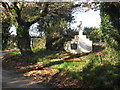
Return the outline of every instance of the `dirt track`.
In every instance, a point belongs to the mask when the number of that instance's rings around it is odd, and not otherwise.
[[[43,85],[38,82],[31,80],[22,76],[22,74],[18,73],[15,71],[7,69],[1,66],[3,65],[0,65],[0,67],[1,69],[2,67],[2,86],[3,90],[5,88],[39,88],[40,90],[44,89],[45,90],[49,90],[48,87],[47,87]],[[1,62],[2,62],[2,58],[0,61]],[[5,52],[2,54],[6,53],[8,52]],[[1,57],[3,56],[1,55],[0,55]]]

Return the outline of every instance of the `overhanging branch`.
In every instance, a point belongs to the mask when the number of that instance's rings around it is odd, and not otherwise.
[[[1,5],[2,3],[2,5],[9,14],[11,16],[15,16],[13,15],[12,14],[10,10],[13,8],[10,8],[9,4],[6,2],[5,2],[2,0]]]
[[[37,22],[48,14],[48,9],[49,3],[45,2],[47,3],[43,3],[45,8],[43,8],[45,9],[40,12],[41,14],[41,16],[40,17],[36,19],[31,22],[30,21],[30,25],[31,25]]]
[[[18,23],[22,23],[20,22],[23,21],[21,17],[21,11],[18,7],[18,5],[17,7],[18,2],[13,2],[14,7],[13,5],[15,12],[16,10],[17,17],[16,18]]]
[[[31,25],[37,22],[41,19],[43,18],[41,17],[38,18],[34,20],[35,21],[30,22],[30,26]]]

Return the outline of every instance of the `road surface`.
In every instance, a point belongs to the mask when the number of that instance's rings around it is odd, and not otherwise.
[[[2,67],[2,72],[0,72],[0,76],[1,74],[0,79],[1,81],[2,79],[2,87],[3,89],[1,90],[7,90],[3,88],[39,88],[39,90],[49,90],[49,88],[43,85],[38,82],[31,80],[23,76],[21,76],[23,75],[12,70],[9,70],[1,66],[3,65],[0,64],[0,70]],[[0,62],[1,64],[2,62],[2,54],[0,54]],[[3,56],[5,53],[9,53],[7,52],[3,52]]]

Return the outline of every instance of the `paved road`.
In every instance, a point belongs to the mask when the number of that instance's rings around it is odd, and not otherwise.
[[[24,77],[19,73],[16,72],[12,70],[5,69],[3,66],[3,69],[1,64],[0,67],[1,69],[2,67],[2,75],[0,71],[0,73],[2,76],[2,88],[39,88],[41,90],[49,90],[48,87],[43,86],[45,85],[40,84],[37,82],[31,80]],[[0,64],[2,62],[0,59]],[[6,53],[5,51],[4,53]]]

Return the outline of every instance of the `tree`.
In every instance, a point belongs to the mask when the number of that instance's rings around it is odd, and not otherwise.
[[[30,42],[29,27],[33,24],[40,20],[42,18],[47,15],[47,12],[49,3],[37,3],[39,4],[33,3],[17,2],[12,2],[10,6],[7,2],[3,1],[1,3],[5,10],[8,14],[10,16],[11,24],[15,25],[17,32],[17,43],[18,47],[20,50],[22,55],[26,55],[31,54],[33,53],[30,46]],[[38,6],[40,6],[40,8],[35,8]],[[33,11],[35,12],[32,12]]]
[[[67,23],[71,21],[72,20],[71,11],[72,8],[71,7],[72,3],[65,2],[63,3],[52,3],[49,5],[48,12],[48,13],[45,18],[40,21],[39,22],[39,30],[44,32],[46,37],[46,49],[55,50],[59,50],[63,47],[64,39],[63,41],[64,37],[63,38],[65,31],[66,30],[68,26]],[[41,27],[42,26],[44,27]]]
[[[44,30],[46,37],[46,49],[55,50],[59,50],[64,48],[61,47],[64,47],[64,42],[76,34],[76,31],[75,30],[71,30],[67,24],[71,22],[73,18],[72,15],[72,10],[77,7],[89,7],[89,9],[96,9],[94,10],[98,9],[97,5],[95,4],[99,4],[97,3],[80,3],[77,5],[73,5],[72,3],[68,3],[68,2],[66,3],[53,3],[53,4],[49,6],[49,10],[48,13],[49,11],[48,15],[50,15],[45,17],[45,20],[41,21],[40,23],[43,22],[41,26],[43,26],[45,31]],[[95,5],[91,5],[92,4],[93,4]]]
[[[99,28],[92,27],[88,28],[90,27],[85,27],[84,32],[83,32],[88,38],[94,42],[94,43],[103,41],[103,37],[102,32]]]
[[[108,46],[117,50],[119,50],[120,42],[120,3],[118,2],[103,2],[105,3],[101,3],[100,8],[101,22],[101,29],[104,36],[104,39]]]
[[[56,41],[57,38],[50,39],[53,34],[52,34],[56,32],[55,28],[54,30],[50,30],[53,28],[54,25],[56,28],[57,24],[59,26],[60,23],[67,21],[68,21],[71,19],[67,16],[69,16],[67,12],[69,12],[71,9],[77,7],[70,3],[61,3],[63,4],[57,3],[51,3],[51,4],[47,2],[39,3],[35,3],[19,2],[11,2],[11,4],[3,0],[1,1],[2,5],[5,9],[5,10],[8,14],[10,18],[11,24],[15,25],[17,32],[17,43],[18,47],[20,50],[22,55],[26,55],[31,54],[33,53],[30,46],[30,42],[29,27],[33,24],[39,21],[41,21],[40,23],[45,21],[45,23],[47,24],[39,24],[45,26],[45,32],[47,37],[46,40],[50,42],[47,42],[46,46],[49,48],[50,45],[51,47],[51,42]],[[59,33],[63,30],[61,29],[65,27],[63,25],[61,28],[57,27],[60,29],[56,30],[60,32]],[[58,17],[59,15],[60,17],[60,18]],[[44,20],[48,20],[46,21]],[[42,27],[41,25],[40,27]]]
[[[7,13],[3,11],[2,12],[2,16],[1,14],[2,18],[2,23],[1,21],[2,25],[2,50],[6,49],[8,45],[9,39],[10,37],[9,28],[11,24],[10,23],[10,17],[7,17]]]

